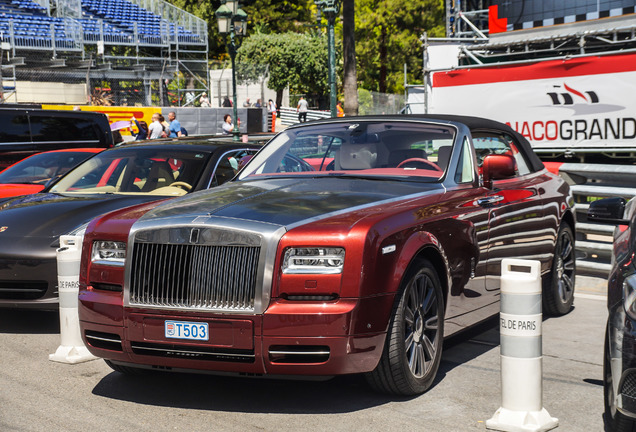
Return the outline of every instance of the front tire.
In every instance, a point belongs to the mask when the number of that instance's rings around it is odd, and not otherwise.
[[[444,315],[444,297],[438,275],[431,263],[426,260],[417,261],[406,276],[396,299],[383,353],[379,363],[375,370],[366,375],[367,381],[377,391],[405,396],[417,395],[425,392],[432,384],[440,365],[443,339]]]
[[[566,223],[558,231],[553,260],[550,272],[545,278],[543,286],[543,308],[545,313],[549,315],[558,316],[567,314],[571,309],[574,298],[576,268],[575,257],[575,242],[572,230]]]

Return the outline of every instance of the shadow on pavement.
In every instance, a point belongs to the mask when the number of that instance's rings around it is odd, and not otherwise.
[[[444,375],[456,367],[461,365],[493,349],[498,349],[500,344],[499,331],[499,320],[498,315],[488,319],[480,324],[450,338],[444,341],[444,350],[442,356],[442,360],[436,381],[436,383],[443,378]]]
[[[244,378],[172,373],[149,372],[147,375],[133,376],[113,372],[102,379],[93,390],[93,394],[100,396],[149,405],[201,410],[256,413],[316,414],[353,412],[392,402],[401,399],[375,393],[367,386],[362,376],[343,376],[324,381],[312,381],[259,378]]]
[[[315,380],[229,377],[223,376],[153,372],[141,375],[129,375],[113,372],[103,378],[92,390],[95,395],[121,400],[151,405],[192,409],[234,412],[265,413],[287,413],[312,414],[353,412],[389,403],[415,399],[379,394],[368,387],[363,376],[341,376],[324,380]],[[432,387],[442,381],[446,373],[463,362],[475,358],[499,345],[498,320],[494,318],[446,342],[439,372]],[[426,394],[419,397],[425,398]]]
[[[4,309],[0,314],[0,333],[27,334],[54,334],[60,332],[59,317],[59,311],[17,310]]]

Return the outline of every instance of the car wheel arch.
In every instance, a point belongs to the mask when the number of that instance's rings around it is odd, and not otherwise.
[[[576,271],[575,232],[573,227],[563,219],[556,232],[554,247],[554,251],[550,260],[550,264],[549,271],[543,275],[541,283],[542,287],[543,315],[559,316],[567,314],[572,308],[574,297]]]
[[[447,268],[449,267],[443,253],[443,252],[430,245],[421,249],[413,258],[408,268],[409,268],[413,265],[417,265],[418,261],[427,260],[432,264],[438,274],[439,280],[442,285],[444,305],[447,305],[450,285]]]
[[[428,232],[421,231],[412,235],[404,244],[397,262],[398,264],[394,270],[396,275],[401,275],[397,278],[398,282],[396,286],[392,287],[391,291],[396,293],[403,282],[403,278],[413,266],[417,266],[419,261],[424,260],[430,261],[437,273],[441,283],[444,294],[444,304],[447,304],[450,283],[448,270],[449,266],[448,260],[444,251],[440,243],[434,235]]]
[[[403,396],[411,396],[423,393],[431,386],[436,376],[440,361],[443,343],[443,326],[448,292],[445,277],[446,272],[443,268],[445,262],[441,251],[430,244],[419,249],[407,265],[394,299],[383,344],[383,350],[372,370],[364,375],[371,387],[381,392]],[[411,311],[411,320],[406,319],[406,310]],[[422,315],[414,312],[421,309]],[[432,312],[433,316],[424,315]],[[432,331],[431,336],[425,334]],[[434,323],[429,324],[434,317]],[[414,352],[421,352],[419,356]],[[424,342],[425,338],[429,343]]]
[[[568,225],[572,231],[574,235],[575,236],[576,236],[575,223],[575,218],[571,210],[569,208],[562,216],[560,225],[561,227],[564,223]]]

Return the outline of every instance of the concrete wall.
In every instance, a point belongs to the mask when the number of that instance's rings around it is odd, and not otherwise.
[[[233,108],[213,108],[165,107],[160,109],[165,118],[168,119],[168,113],[174,111],[177,119],[190,135],[199,134],[222,134],[223,117],[227,114],[233,115]],[[251,133],[266,132],[266,122],[267,112],[265,108],[237,108],[238,117],[241,121],[239,129],[243,133]]]
[[[231,100],[232,99],[232,68],[225,69],[210,69],[210,98],[211,106],[216,107],[221,107],[222,102],[226,95]],[[241,108],[248,97],[252,105],[260,98],[264,104],[270,99],[276,101],[276,91],[268,88],[268,78],[257,83],[245,84],[237,84],[237,106]],[[283,91],[282,106],[289,106],[289,90],[288,88]]]
[[[36,103],[49,104],[53,103],[58,104],[81,105],[86,103],[86,84],[74,84],[47,82],[21,81],[16,81],[15,86],[16,92],[6,99],[11,103]],[[5,81],[3,85],[10,85],[12,81]]]

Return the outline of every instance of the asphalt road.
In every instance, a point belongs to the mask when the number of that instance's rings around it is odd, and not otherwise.
[[[492,416],[500,405],[499,339],[497,319],[493,319],[475,331],[446,343],[439,375],[432,389],[424,395],[414,398],[393,398],[372,393],[358,377],[343,377],[317,382],[235,378],[182,374],[157,374],[139,377],[128,377],[112,371],[100,360],[73,365],[50,362],[48,357],[60,343],[58,313],[0,311],[0,431],[91,431],[361,431],[485,431],[485,421]],[[543,326],[543,370],[544,406],[551,416],[559,418],[559,431],[603,431],[602,366],[602,350],[606,311],[604,293],[605,281],[592,278],[578,278],[575,309],[565,317],[546,319]]]

